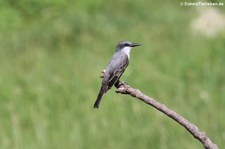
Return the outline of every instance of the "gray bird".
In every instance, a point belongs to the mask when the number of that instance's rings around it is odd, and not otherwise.
[[[127,67],[129,63],[130,53],[131,48],[133,47],[140,46],[140,44],[136,43],[132,43],[128,41],[120,41],[116,47],[116,50],[114,54],[109,62],[105,72],[101,87],[97,98],[94,104],[94,108],[98,108],[102,97],[104,93],[105,93],[118,81],[123,73]]]

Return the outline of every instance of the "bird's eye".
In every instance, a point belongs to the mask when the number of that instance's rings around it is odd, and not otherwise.
[[[126,46],[131,46],[127,43],[123,44]]]

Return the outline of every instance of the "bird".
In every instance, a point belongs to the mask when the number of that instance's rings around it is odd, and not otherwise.
[[[141,45],[142,44],[134,43],[133,43],[129,41],[122,41],[117,44],[115,52],[112,57],[108,63],[108,65],[104,73],[104,78],[103,78],[100,90],[96,100],[94,104],[94,108],[99,108],[99,105],[101,101],[102,97],[113,85],[117,83],[124,72],[129,64],[130,56],[130,52],[133,47],[136,47]]]

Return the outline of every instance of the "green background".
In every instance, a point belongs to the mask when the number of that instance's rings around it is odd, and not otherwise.
[[[129,96],[115,94],[113,87],[104,97],[99,109],[93,109],[93,104],[97,96],[101,82],[99,74],[106,66],[115,49],[116,44],[120,41],[126,39],[143,45],[132,50],[130,65],[121,79],[133,87],[138,88],[143,92],[163,103],[195,124],[202,130],[222,149],[225,145],[225,32],[220,32],[215,38],[208,38],[200,34],[191,32],[190,24],[198,15],[197,7],[183,7],[179,5],[179,1],[154,1],[142,0],[138,1],[122,0],[109,1],[97,0],[67,0],[17,0],[0,0],[0,148],[5,149],[90,149],[100,148],[115,149],[137,149],[151,148],[158,149],[194,149],[203,148],[200,142],[194,139],[187,131],[172,120],[151,107]],[[225,14],[225,7],[213,7]]]

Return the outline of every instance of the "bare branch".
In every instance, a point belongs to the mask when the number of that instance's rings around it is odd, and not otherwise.
[[[128,94],[132,96],[133,97],[137,98],[142,101],[151,106],[155,108],[171,118],[181,125],[193,135],[193,137],[200,141],[206,149],[218,149],[217,145],[212,142],[206,135],[205,133],[200,131],[197,126],[196,126],[184,118],[183,117],[167,107],[163,104],[160,103],[154,99],[147,96],[137,89],[135,89],[124,83],[120,82],[114,86],[117,88],[116,92],[119,93],[124,94]]]
[[[200,141],[203,145],[205,149],[218,149],[217,145],[212,142],[206,135],[205,132],[200,131],[197,126],[196,126],[187,120],[183,117],[167,107],[163,104],[160,103],[154,99],[149,97],[141,92],[140,90],[136,89],[133,88],[126,84],[119,81],[119,82],[115,84],[116,89],[117,88],[116,92],[118,93],[131,95],[131,96],[136,98],[142,101],[160,111],[177,122],[178,123],[191,133],[193,137]],[[104,77],[105,70],[103,70],[100,75],[100,79]]]

